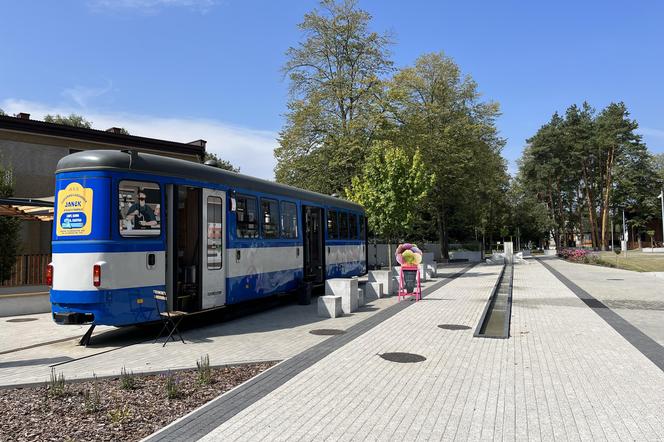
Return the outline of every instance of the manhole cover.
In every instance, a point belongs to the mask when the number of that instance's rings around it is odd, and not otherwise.
[[[378,355],[384,359],[392,362],[405,363],[413,363],[425,361],[426,359],[425,357],[417,354],[397,352],[393,352],[389,353],[385,353]]]
[[[36,318],[14,318],[16,319],[12,319],[5,321],[8,322],[15,323],[26,322],[35,321],[38,319]]]
[[[335,335],[340,335],[345,333],[345,331],[344,330],[336,329],[314,329],[316,330],[311,330],[309,333],[316,335],[328,336]]]
[[[442,324],[437,326],[440,327],[438,328],[449,330],[466,330],[472,328],[470,327],[465,325],[455,324]]]

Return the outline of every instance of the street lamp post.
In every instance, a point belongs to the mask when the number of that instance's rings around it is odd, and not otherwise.
[[[661,200],[662,221],[662,225],[663,231],[662,230],[663,238],[663,243],[664,241],[664,190],[663,188],[660,192],[660,193],[658,196]]]
[[[626,258],[627,253],[627,247],[628,249],[627,242],[628,241],[627,234],[625,217],[625,212],[623,207],[623,241],[624,247],[623,254],[624,252]]]

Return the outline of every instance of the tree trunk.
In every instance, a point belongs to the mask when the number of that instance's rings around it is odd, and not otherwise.
[[[449,260],[449,250],[448,235],[446,221],[445,212],[445,208],[444,203],[441,203],[441,210],[439,213],[439,239],[440,241],[442,258],[448,260]]]
[[[584,182],[586,193],[585,191],[588,207],[589,221],[591,232],[592,245],[595,249],[599,244],[599,238],[597,232],[597,226],[596,215],[594,206],[593,201],[594,200],[590,186],[588,178],[587,169],[584,164],[583,169]]]
[[[605,186],[601,211],[601,246],[602,250],[608,250],[608,237],[607,233],[608,225],[608,213],[610,198],[610,194],[612,182],[612,170],[614,153],[614,149],[610,149],[606,163],[606,175]]]

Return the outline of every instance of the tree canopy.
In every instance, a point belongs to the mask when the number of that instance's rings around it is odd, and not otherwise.
[[[210,152],[206,152],[204,158],[204,162],[212,160],[216,162],[216,167],[233,172],[238,173],[240,172],[240,168],[233,165],[230,161],[224,160],[214,153]]]
[[[624,103],[611,103],[598,113],[585,101],[581,106],[571,105],[562,116],[557,113],[530,138],[519,164],[519,177],[529,194],[545,204],[553,223],[552,234],[558,246],[565,246],[573,237],[589,232],[592,247],[607,249],[610,239],[610,218],[623,208],[629,213],[632,224],[642,230],[648,220],[654,216],[656,205],[654,199],[662,179],[656,179],[653,159],[636,131],[638,124],[631,119]]]
[[[92,126],[92,122],[87,120],[83,117],[79,115],[71,113],[71,115],[65,116],[58,114],[53,115],[49,114],[45,116],[43,121],[51,123],[59,124],[90,129]]]
[[[302,42],[287,51],[288,60],[283,69],[290,81],[290,98],[285,126],[280,133],[279,146],[274,150],[277,163],[275,170],[277,181],[328,194],[341,193],[353,177],[358,174],[381,122],[380,113],[381,77],[390,72],[392,63],[389,59],[390,38],[369,30],[370,15],[357,7],[355,0],[336,1],[322,0],[319,8],[307,13],[299,26],[305,36]]]

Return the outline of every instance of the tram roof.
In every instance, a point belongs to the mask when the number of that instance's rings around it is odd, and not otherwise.
[[[235,188],[239,193],[242,189],[273,194],[359,211],[364,211],[363,207],[359,205],[346,200],[277,183],[228,171],[215,167],[194,162],[138,152],[110,150],[88,150],[66,156],[59,161],[55,173],[88,170],[110,170],[133,171],[165,176],[171,176],[201,181],[208,181],[227,185]]]

